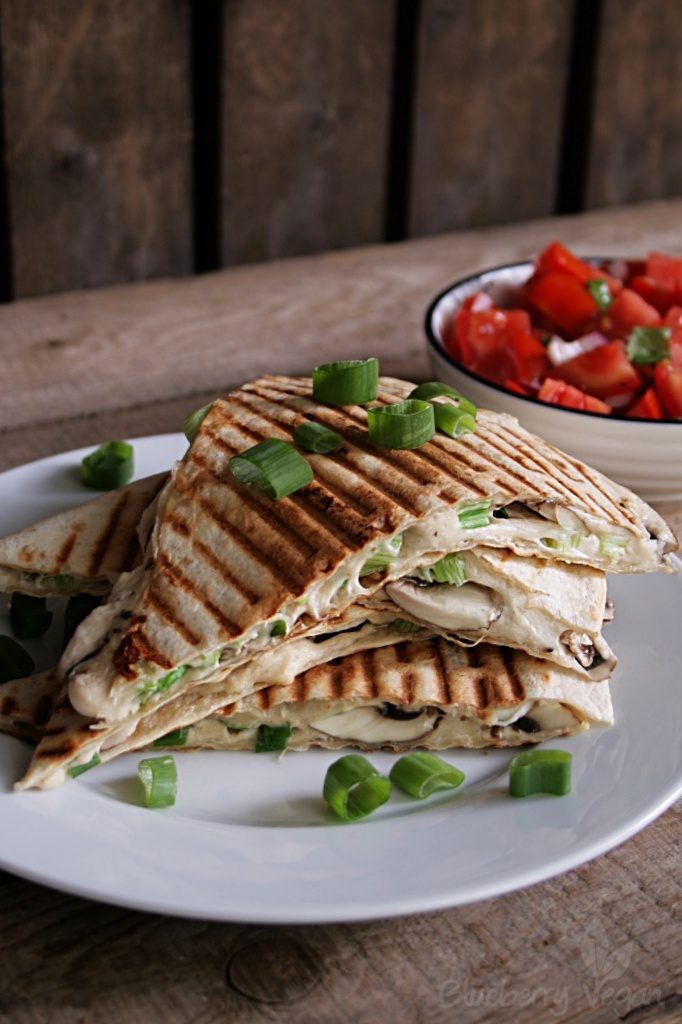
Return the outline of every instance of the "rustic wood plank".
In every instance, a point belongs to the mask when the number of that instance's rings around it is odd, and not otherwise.
[[[189,80],[189,0],[120,0],[114,8],[104,0],[83,0],[75,5],[69,0],[5,0],[0,9],[13,270],[15,295],[23,296],[189,272],[192,266],[190,85]]]
[[[3,369],[0,408],[0,431],[9,434],[0,453],[1,467],[25,461],[8,437],[29,425],[46,427],[32,457],[68,448],[60,423],[127,410],[141,410],[157,402],[166,403],[155,421],[159,430],[178,430],[182,410],[200,405],[203,395],[226,389],[263,372],[309,373],[312,366],[338,352],[349,358],[379,355],[384,373],[424,379],[430,374],[423,337],[422,316],[431,297],[449,282],[470,271],[533,255],[554,236],[582,251],[643,254],[651,244],[672,251],[678,250],[682,199],[480,231],[464,232],[404,243],[242,267],[183,281],[146,283],[28,300],[0,308],[0,358]],[[132,425],[144,424],[141,412]]]
[[[680,1005],[674,994],[680,979],[680,937],[676,911],[680,898],[677,843],[680,827],[679,807],[610,854],[563,876],[504,897],[443,912],[391,921],[320,927],[261,927],[194,922],[126,911],[67,896],[3,875],[0,879],[3,913],[0,925],[0,1020],[13,1024],[72,1024],[73,1020],[99,1024],[123,1019],[136,1024],[151,1022],[211,1024],[293,1020],[306,1024],[369,1024],[379,1021],[440,1024],[501,1021],[612,1024],[624,1020],[679,1020]]]
[[[558,4],[553,0],[511,0],[501,7],[497,0],[423,0],[420,28],[409,227],[411,235],[431,234],[450,229],[507,222],[546,215],[554,209],[573,6],[572,0]]]
[[[345,0],[341,9],[335,0],[268,0],[224,0],[223,140],[222,151],[222,265],[309,253],[378,241],[382,239],[393,37],[393,3],[368,3],[364,0]]]
[[[667,0],[604,0],[599,50],[587,184],[587,206],[592,207],[611,205],[656,197],[682,194],[682,92],[677,85],[682,67],[682,9],[678,3]]]

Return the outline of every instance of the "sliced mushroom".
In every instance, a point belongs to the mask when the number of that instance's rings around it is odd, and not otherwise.
[[[561,635],[561,640],[581,666],[587,671],[593,681],[602,681],[609,678],[617,661],[605,644],[602,650],[598,650],[592,637],[585,633],[579,633],[571,631],[567,631]]]
[[[417,717],[406,719],[387,718],[379,706],[368,705],[341,712],[311,723],[312,727],[325,734],[336,738],[374,744],[414,741],[428,734],[435,728],[440,716],[440,711],[434,707],[425,707]]]
[[[402,580],[385,586],[386,593],[400,608],[417,619],[450,630],[486,630],[501,614],[494,592],[488,588],[472,583],[467,583],[459,587],[447,584],[435,584],[425,588]]]
[[[558,702],[549,702],[545,704],[537,703],[533,710],[532,717],[542,731],[546,731],[575,729],[581,720],[568,706]]]

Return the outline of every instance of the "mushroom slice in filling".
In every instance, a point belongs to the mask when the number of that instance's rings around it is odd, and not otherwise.
[[[442,713],[436,707],[425,707],[414,717],[398,718],[386,714],[382,705],[366,705],[319,719],[311,723],[314,728],[325,734],[339,739],[372,744],[393,743],[415,741],[433,731]]]
[[[447,584],[435,584],[424,587],[404,580],[386,586],[386,594],[404,611],[418,619],[449,630],[486,630],[502,614],[495,593],[490,589],[471,582],[458,586]]]

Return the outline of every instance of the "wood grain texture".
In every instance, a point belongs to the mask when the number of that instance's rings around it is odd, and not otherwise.
[[[382,239],[393,37],[393,3],[345,0],[341,6],[334,0],[268,0],[224,0],[223,144],[222,159],[222,265],[316,252],[372,242]]]
[[[567,77],[573,0],[510,0],[501,6],[497,0],[423,0],[417,72],[410,218],[410,235],[434,234],[445,230],[521,220],[551,214],[555,204],[564,97]]]
[[[185,921],[101,906],[1,874],[0,973],[0,1021],[7,1024],[110,1024],[125,1021],[134,1024],[214,1024],[297,1020],[301,1024],[374,1024],[393,1020],[402,1024],[442,1024],[480,1022],[615,1024],[621,1021],[679,1021],[681,1004],[675,993],[682,956],[679,926],[679,810],[673,810],[624,846],[564,876],[494,900],[429,915],[351,925],[308,927],[258,927]]]
[[[189,74],[189,0],[118,0],[115,19],[107,0],[5,0],[0,7],[12,254],[15,295],[25,296],[191,271],[191,136]]]
[[[652,197],[682,194],[682,90],[678,87],[682,70],[682,7],[677,0],[604,0],[599,49],[587,186],[587,206],[593,207],[632,202]]]

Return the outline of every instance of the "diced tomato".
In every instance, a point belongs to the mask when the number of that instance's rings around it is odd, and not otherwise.
[[[536,262],[536,268],[539,273],[554,272],[566,273],[583,284],[590,280],[598,279],[607,280],[613,293],[618,292],[622,286],[620,281],[603,270],[581,260],[558,241],[554,241],[541,253]]]
[[[492,298],[487,292],[479,291],[465,298],[462,303],[462,308],[477,312],[492,308],[494,304]]]
[[[501,383],[507,378],[515,376],[515,358],[512,347],[511,336],[515,334],[530,334],[530,317],[524,310],[503,311],[494,307],[477,312],[460,308],[456,317],[454,354],[471,370],[490,380]]]
[[[647,303],[658,311],[662,315],[666,314],[675,301],[675,291],[660,284],[652,278],[645,275],[641,275],[633,278],[630,283],[629,287],[640,295]]]
[[[663,324],[671,330],[671,334],[669,344],[669,356],[672,363],[677,366],[682,366],[682,307],[678,306],[674,306],[669,310],[664,319]]]
[[[587,289],[585,284],[564,273],[556,272],[547,272],[533,276],[525,289],[525,297],[531,308],[539,311],[565,335],[571,338],[586,333],[597,320],[599,309],[594,299]]]
[[[532,333],[511,329],[509,337],[509,341],[515,366],[515,379],[524,387],[537,388],[543,378],[550,369],[550,363],[544,346]]]
[[[646,274],[660,285],[674,292],[678,302],[682,302],[682,258],[654,252],[648,256],[646,266]]]
[[[654,376],[655,389],[663,408],[668,415],[674,418],[682,418],[682,366],[675,366],[669,359],[656,364]]]
[[[589,411],[606,415],[612,414],[611,406],[560,380],[546,378],[538,393],[538,399],[545,402],[583,411]]]
[[[628,417],[637,417],[655,420],[663,420],[663,412],[659,400],[653,387],[649,387],[637,401],[629,408],[625,414]]]
[[[503,383],[504,387],[508,390],[525,397],[530,397],[534,394],[531,389],[524,387],[512,378],[508,378]]]
[[[641,388],[641,380],[637,372],[629,361],[623,341],[615,340],[565,362],[554,369],[555,375],[571,384],[600,398],[633,393]]]
[[[660,326],[661,318],[659,312],[647,302],[636,292],[629,288],[623,288],[612,304],[608,311],[604,316],[603,324],[612,337],[620,338],[627,337],[636,326]]]

